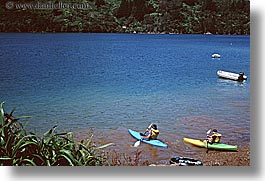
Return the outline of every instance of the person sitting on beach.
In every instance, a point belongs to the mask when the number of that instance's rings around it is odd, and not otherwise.
[[[207,133],[207,139],[208,143],[212,144],[213,143],[219,143],[221,139],[222,135],[215,129],[214,130],[213,128],[212,133],[210,129]]]
[[[140,134],[142,138],[142,139],[146,140],[157,139],[157,138],[159,134],[159,129],[158,131],[157,126],[156,124],[152,124],[150,129],[146,129],[145,133],[140,133]]]

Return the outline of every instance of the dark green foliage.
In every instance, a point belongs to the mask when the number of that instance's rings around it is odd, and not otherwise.
[[[155,11],[154,7],[150,4],[148,4],[148,1],[142,0],[133,0],[135,1],[127,0],[122,0],[119,8],[117,13],[117,17],[119,18],[124,17],[128,18],[130,16],[134,17],[136,20],[140,21],[144,20],[144,16],[147,14],[149,14]]]
[[[3,107],[3,103],[1,103],[0,108],[0,165],[9,166],[100,166],[109,165],[106,159],[106,156],[101,152],[99,150],[108,146],[112,145],[112,143],[96,147],[92,141],[92,136],[88,139],[86,141],[84,140],[77,144],[74,140],[73,134],[71,132],[65,133],[56,133],[56,125],[40,137],[33,133],[26,133],[22,125],[17,121],[20,120],[13,117],[13,111],[9,114],[4,111]]]
[[[6,8],[6,1],[0,2],[0,32],[127,32],[154,33],[200,33],[227,34],[250,34],[250,0],[74,0],[70,1],[66,0],[64,2],[86,4],[86,8],[71,8],[67,7],[58,9],[31,9],[15,8],[15,6],[11,9]],[[13,1],[17,3],[28,3],[47,2],[47,1],[34,0],[28,1]],[[60,1],[52,0],[48,2],[55,3]]]

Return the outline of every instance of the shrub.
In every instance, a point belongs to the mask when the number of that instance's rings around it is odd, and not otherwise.
[[[109,143],[98,147],[93,144],[92,140],[93,134],[86,140],[81,140],[78,144],[74,140],[73,132],[56,133],[57,126],[55,126],[45,133],[40,137],[33,133],[27,133],[20,122],[18,120],[21,118],[14,118],[13,115],[14,110],[10,113],[6,113],[3,108],[4,102],[0,103],[0,165],[9,166],[105,166],[109,165],[107,161],[107,157],[100,150],[113,144],[114,143]]]

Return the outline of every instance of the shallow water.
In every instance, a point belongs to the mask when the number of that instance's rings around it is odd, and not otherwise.
[[[152,122],[157,124],[161,132],[159,138],[169,144],[169,149],[156,148],[143,144],[138,149],[143,149],[147,158],[151,158],[157,161],[167,161],[169,157],[181,154],[195,155],[203,150],[183,143],[182,137],[190,137],[204,139],[206,131],[210,128],[217,128],[223,135],[222,142],[241,145],[249,144],[250,140],[250,36],[209,35],[150,35],[128,34],[25,34],[7,33],[9,34],[0,34],[0,60],[2,71],[0,79],[0,100],[6,102],[5,107],[9,111],[15,106],[17,116],[26,115],[33,116],[27,120],[26,128],[40,134],[57,124],[59,131],[65,130],[74,132],[78,138],[85,138],[90,127],[100,134],[95,136],[99,142],[115,142],[113,149],[129,152],[136,149],[131,146],[135,141],[127,132],[128,128],[138,131],[143,131]],[[248,80],[242,83],[218,78],[216,72],[220,69],[235,72],[243,71],[248,76]],[[213,52],[221,55],[221,59],[211,59]]]

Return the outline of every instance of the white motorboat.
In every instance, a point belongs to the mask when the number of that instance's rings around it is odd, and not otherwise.
[[[216,53],[214,54],[212,54],[212,58],[221,58],[221,55]]]
[[[240,72],[239,74],[237,73],[229,72],[221,70],[218,70],[217,73],[217,75],[221,78],[233,80],[238,81],[242,81],[247,80],[247,76],[243,74],[245,73],[244,72]]]

